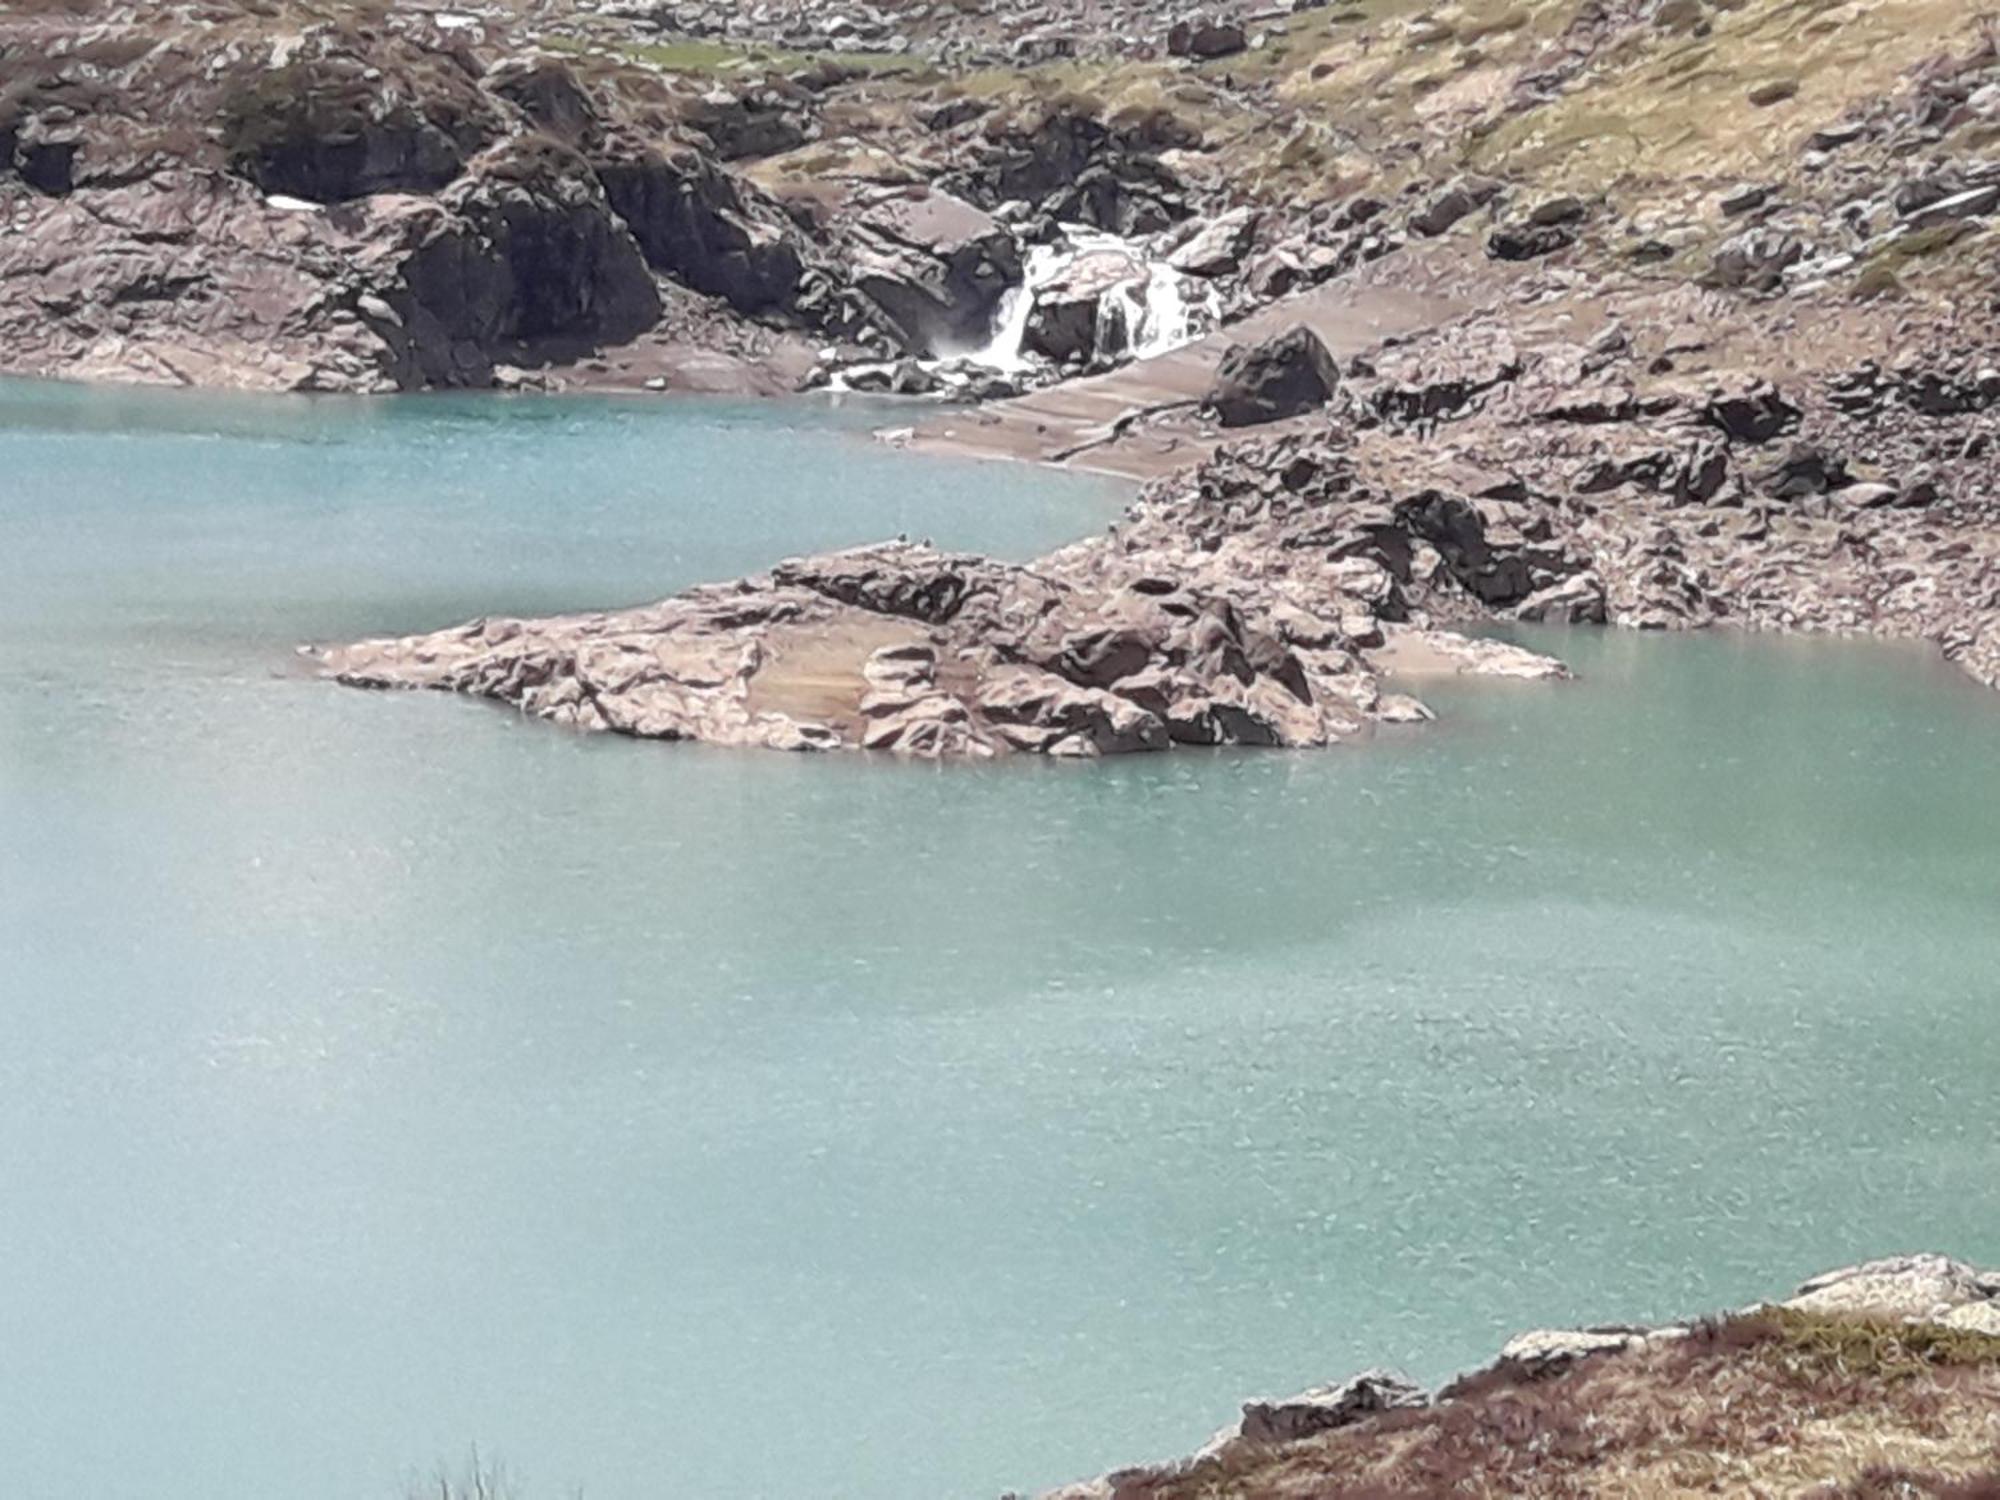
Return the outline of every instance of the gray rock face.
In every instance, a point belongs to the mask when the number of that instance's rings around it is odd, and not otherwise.
[[[1019,249],[1011,234],[984,210],[937,188],[914,188],[888,191],[864,205],[850,229],[855,284],[911,351],[929,354],[983,343],[1002,295],[1023,278]]]
[[[690,146],[639,147],[565,60],[534,53],[483,66],[463,38],[402,10],[377,28],[331,24],[275,39],[268,58],[228,46],[202,67],[123,20],[108,21],[87,54],[57,49],[6,132],[16,162],[62,118],[63,171],[30,171],[48,190],[23,199],[19,183],[0,182],[10,233],[0,237],[0,345],[17,371],[263,387],[358,391],[490,383],[501,366],[568,365],[658,327],[668,311],[657,277],[811,329],[823,320],[803,304],[807,248],[788,216]],[[121,107],[85,116],[50,102],[89,89],[114,91]]]
[[[1299,326],[1260,344],[1232,346],[1224,355],[1207,402],[1224,427],[1243,427],[1285,419],[1324,405],[1332,396],[1339,380],[1338,367],[1317,334]]]
[[[743,313],[760,313],[783,305],[795,296],[805,272],[806,253],[783,211],[746,188],[692,148],[665,153],[616,138],[597,148],[594,167],[609,202],[630,230],[650,266],[699,291],[718,296]]]
[[[1175,22],[1169,29],[1167,43],[1168,55],[1202,61],[1229,56],[1246,50],[1247,42],[1245,29],[1235,22],[1205,17]]]
[[[1290,1442],[1350,1425],[1370,1415],[1389,1410],[1421,1407],[1429,1404],[1428,1394],[1400,1373],[1372,1369],[1335,1385],[1317,1387],[1283,1400],[1245,1402],[1238,1434],[1243,1441],[1262,1444]]]
[[[449,233],[421,247],[402,268],[414,307],[439,316],[446,336],[487,345],[518,344],[563,337],[617,343],[649,326],[659,315],[659,299],[641,252],[581,159],[553,143],[509,142],[480,159],[478,171],[438,200],[471,231]]]
[[[1964,1315],[1983,1322],[2000,1296],[2000,1274],[1979,1271],[1966,1263],[1936,1254],[1918,1254],[1877,1260],[1821,1274],[1803,1283],[1783,1307],[1808,1312],[1901,1319],[1938,1320],[1968,1307],[1990,1310]]]
[[[470,158],[505,132],[505,120],[465,59],[451,53],[426,53],[399,39],[388,40],[394,60],[337,51],[309,54],[259,74],[227,94],[221,102],[221,131],[231,164],[266,192],[331,204],[381,192],[434,192],[460,175]],[[382,89],[382,63],[386,61],[409,68],[425,82],[421,94],[404,95]]]

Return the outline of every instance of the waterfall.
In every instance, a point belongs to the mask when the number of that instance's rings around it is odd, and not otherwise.
[[[1016,373],[1030,368],[1030,362],[1021,349],[1037,292],[1059,275],[1073,261],[1077,252],[1069,247],[1033,246],[1025,257],[1023,282],[1005,291],[996,310],[992,334],[983,348],[965,354],[966,361],[1007,373]]]
[[[1134,245],[1118,236],[1084,226],[1065,224],[1062,243],[1032,247],[1025,258],[1023,282],[1006,290],[997,307],[988,344],[963,356],[968,362],[1006,373],[1019,373],[1034,366],[1021,347],[1040,291],[1058,281],[1081,257],[1109,252],[1127,256],[1145,272],[1108,289],[1100,296],[1094,355],[1105,364],[1124,358],[1150,358],[1200,338],[1219,318],[1219,299],[1212,288],[1162,262],[1148,261]]]

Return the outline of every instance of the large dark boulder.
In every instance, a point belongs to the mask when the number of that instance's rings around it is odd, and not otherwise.
[[[1796,430],[1804,416],[1800,408],[1787,399],[1771,382],[1752,378],[1737,378],[1712,390],[1698,409],[1699,420],[1722,431],[1732,441],[1759,445]]]
[[[777,205],[741,183],[691,146],[663,152],[625,140],[606,144],[596,155],[595,172],[612,207],[630,228],[649,265],[698,291],[723,298],[739,311],[759,314],[788,302],[799,287],[806,263],[791,221]]]
[[[428,54],[409,61],[385,50],[380,57],[337,52],[308,57],[263,72],[225,98],[222,111],[222,139],[231,168],[269,193],[332,204],[382,192],[434,192],[458,178],[470,158],[504,133],[505,123],[495,104],[451,57]]]
[[[1179,20],[1168,31],[1168,51],[1170,56],[1202,61],[1233,55],[1244,51],[1248,44],[1244,27],[1235,21],[1206,17]]]
[[[494,363],[573,358],[591,348],[625,342],[659,320],[658,289],[635,243],[580,157],[543,137],[504,144],[469,165],[467,175],[406,221],[407,249],[395,265],[395,280],[379,294],[389,313],[380,331],[400,355],[400,383],[407,385],[484,384]]]
[[[1143,262],[1118,250],[1110,249],[1082,254],[1038,289],[1023,332],[1023,348],[1059,364],[1087,364],[1097,355],[1100,345],[1107,343],[1104,315],[1109,295],[1118,287],[1142,285],[1147,275]]]
[[[1424,205],[1410,216],[1409,225],[1415,232],[1431,237],[1441,235],[1467,216],[1494,201],[1501,191],[1501,183],[1488,178],[1467,176],[1455,179],[1433,194]]]
[[[1238,427],[1281,420],[1319,407],[1330,399],[1338,383],[1338,368],[1324,344],[1311,330],[1300,325],[1261,344],[1232,346],[1224,355],[1206,403],[1224,427]]]
[[[1022,281],[1023,268],[1015,237],[988,213],[943,190],[924,187],[887,192],[862,205],[848,231],[853,284],[906,351],[924,355],[946,353],[986,343],[1002,296]]]
[[[1563,224],[1541,224],[1530,223],[1502,226],[1489,235],[1486,248],[1489,258],[1506,261],[1521,261],[1543,257],[1561,251],[1576,242],[1575,230]]]

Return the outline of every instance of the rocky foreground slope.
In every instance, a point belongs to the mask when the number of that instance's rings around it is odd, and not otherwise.
[[[1247,1401],[1240,1421],[1186,1459],[1125,1469],[1051,1492],[1042,1500],[1328,1500],[1414,1496],[1659,1497],[1693,1495],[1808,1495],[1820,1500],[1980,1500],[2000,1492],[2000,1276],[1935,1254],[1874,1261],[1813,1277],[1784,1302],[1681,1325],[1532,1332],[1511,1340],[1493,1363],[1432,1393],[1381,1369],[1286,1399]]]

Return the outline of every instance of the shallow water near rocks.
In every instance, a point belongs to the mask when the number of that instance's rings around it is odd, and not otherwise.
[[[1916,650],[1823,642],[1537,633],[1579,667],[1577,684],[1427,687],[1442,724],[1357,748],[944,768],[663,746],[570,735],[447,696],[352,693],[294,672],[296,640],[433,626],[476,613],[628,603],[798,551],[903,530],[1022,556],[1103,523],[1117,494],[1030,469],[933,464],[856,440],[868,416],[780,406],[572,402],[267,403],[0,386],[0,1494],[32,1500],[388,1499],[476,1444],[538,1497],[986,1497],[1193,1447],[1248,1394],[1280,1393],[1384,1361],[1438,1379],[1527,1325],[1665,1316],[1748,1301],[1824,1264],[1921,1245],[1999,1262],[2000,703]]]

